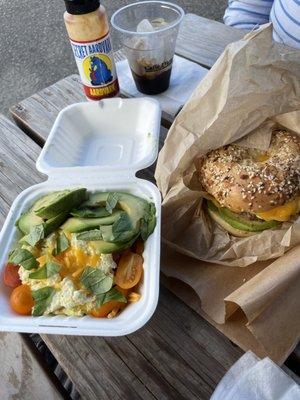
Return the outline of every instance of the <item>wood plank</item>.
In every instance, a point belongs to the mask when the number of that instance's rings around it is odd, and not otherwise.
[[[211,20],[192,14],[187,14],[184,19],[179,34],[176,47],[176,53],[181,56],[198,63],[207,68],[211,68],[224,50],[227,45],[242,38],[247,32],[246,30],[237,29],[216,21]]]
[[[41,174],[36,170],[35,161],[40,151],[40,147],[35,143],[11,122],[6,118],[0,115],[0,132],[1,136],[0,157],[0,194],[1,198],[0,207],[0,222],[3,223],[11,204],[17,195],[22,190],[41,180],[45,180],[45,176]]]
[[[158,308],[153,318],[143,329],[127,337],[116,338],[76,337],[49,335],[42,336],[48,346],[67,374],[75,384],[77,390],[84,398],[95,399],[127,398],[134,399],[151,399],[155,398],[176,399],[182,398],[191,399],[208,399],[219,381],[226,371],[240,356],[241,350],[232,346],[228,340],[163,287]],[[42,175],[36,172],[34,162],[40,150],[39,146],[5,118],[0,117],[0,160],[4,166],[0,171],[0,190],[3,199],[0,220],[2,222],[11,202],[18,193],[30,184],[37,183],[43,179]],[[16,165],[14,159],[18,159],[18,177],[15,172]],[[189,326],[198,326],[198,333]],[[213,346],[208,343],[211,337]],[[10,184],[9,191],[5,188]],[[13,135],[14,141],[10,140]]]
[[[58,114],[61,109],[69,105],[79,102],[86,101],[86,99],[83,93],[80,79],[78,75],[71,75],[49,87],[44,89],[30,97],[11,107],[10,110],[18,125],[23,129],[28,132],[31,137],[39,144],[43,143],[47,137]]]
[[[44,370],[32,353],[25,340],[26,336],[13,333],[0,333],[0,360],[1,364],[0,375],[0,387],[1,399],[11,398],[22,399],[28,398],[37,399],[41,399],[46,391],[49,393],[49,399],[58,399],[62,398],[58,390],[53,384]],[[0,134],[1,138],[0,153],[0,195],[1,199],[0,206],[0,223],[3,223],[11,204],[19,192],[44,178],[42,174],[38,173],[35,167],[35,161],[40,151],[40,147],[20,130],[10,121],[0,115]]]
[[[1,364],[0,373],[0,394],[1,400],[18,399],[22,399],[39,400],[43,398],[50,400],[58,400],[63,398],[57,389],[45,373],[21,335],[17,333],[6,333],[2,332],[0,335],[0,360]]]

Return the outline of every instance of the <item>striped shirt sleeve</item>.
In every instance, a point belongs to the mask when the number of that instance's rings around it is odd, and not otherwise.
[[[300,48],[300,0],[275,0],[274,4],[271,11],[270,19],[273,24],[273,38],[278,42],[283,43],[292,47]]]
[[[246,29],[250,30],[262,24],[269,22],[269,18],[271,9],[273,4],[273,0],[230,0],[224,16],[224,23],[231,26],[241,29]]]
[[[242,29],[242,28],[250,30],[264,23],[271,21],[273,25],[273,37],[275,41],[297,48],[300,48],[300,0],[229,0],[227,9],[224,16],[224,20],[225,24]]]

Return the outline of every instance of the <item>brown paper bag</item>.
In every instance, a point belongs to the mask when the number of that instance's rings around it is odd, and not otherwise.
[[[242,146],[268,148],[274,123],[278,123],[300,134],[300,112],[293,112],[300,109],[300,51],[272,43],[271,25],[269,24],[228,46],[217,62],[197,88],[172,125],[159,157],[155,177],[164,197],[163,208],[162,231],[164,245],[162,269],[167,276],[179,279],[189,285],[200,298],[202,314],[244,349],[250,348],[261,356],[267,355],[277,362],[283,361],[299,339],[300,321],[293,313],[300,315],[300,300],[296,293],[300,288],[300,245],[300,217],[292,223],[284,223],[278,228],[264,232],[248,238],[234,238],[212,223],[206,216],[201,207],[202,190],[194,178],[195,166],[199,157],[210,150],[238,140]],[[190,296],[185,289],[180,295],[186,298]]]

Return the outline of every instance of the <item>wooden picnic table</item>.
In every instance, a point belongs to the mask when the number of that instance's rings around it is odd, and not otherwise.
[[[112,338],[47,335],[41,335],[43,340],[66,373],[83,399],[209,399],[217,384],[229,368],[243,353],[241,349],[233,345],[230,341],[161,284],[159,304],[156,311],[150,322],[136,333],[124,337]],[[35,162],[59,111],[67,105],[85,100],[78,76],[72,75],[11,107],[10,111],[19,127],[5,117],[0,116],[0,150],[1,158],[0,181],[1,189],[0,218],[3,223],[10,206],[17,194],[27,187],[47,179],[36,170]],[[241,38],[246,32],[227,27],[220,23],[208,20],[189,13],[185,18],[179,35],[176,53],[198,63],[207,68],[212,66],[227,44]],[[50,381],[45,380],[46,368],[37,365],[36,354],[30,363],[43,378],[43,385],[46,399],[68,397],[52,376]],[[31,354],[32,350],[28,344],[28,335],[16,335],[24,348],[23,352]],[[176,116],[165,112],[163,123],[167,128]],[[144,178],[153,179],[153,167],[139,173]],[[32,385],[31,398],[39,398],[40,385]],[[160,140],[162,145],[167,130],[163,126]],[[22,364],[22,383],[26,380],[25,365]],[[117,58],[122,57],[122,53],[118,52]]]

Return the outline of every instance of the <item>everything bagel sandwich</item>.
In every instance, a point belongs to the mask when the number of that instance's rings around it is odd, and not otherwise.
[[[232,235],[240,237],[249,236],[277,226],[286,221],[292,221],[300,211],[300,137],[287,131],[275,130],[272,134],[271,144],[267,152],[256,149],[250,149],[233,144],[214,150],[207,154],[203,161],[199,174],[199,179],[207,194],[207,211],[212,219]]]

